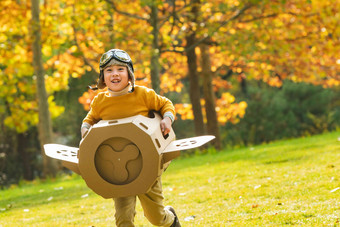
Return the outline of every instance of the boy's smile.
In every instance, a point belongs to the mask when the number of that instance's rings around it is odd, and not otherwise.
[[[113,65],[105,68],[103,72],[104,74],[104,81],[107,87],[111,90],[117,92],[122,90],[128,86],[129,82],[129,75],[128,70],[126,66],[114,65]]]

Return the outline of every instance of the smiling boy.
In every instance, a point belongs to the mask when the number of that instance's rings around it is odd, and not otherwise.
[[[139,115],[148,116],[149,112],[153,110],[158,112],[164,117],[159,124],[164,135],[168,134],[171,129],[171,125],[174,120],[175,110],[171,101],[165,97],[156,94],[154,90],[141,86],[135,85],[134,69],[131,58],[125,51],[117,49],[111,49],[102,55],[100,62],[100,73],[97,87],[91,89],[102,89],[108,87],[107,91],[101,92],[94,98],[91,104],[91,108],[84,120],[81,129],[82,136],[84,136],[91,126],[101,120],[110,120],[124,118]],[[151,188],[147,193],[139,195],[127,197],[114,198],[116,213],[115,212],[116,225],[120,227],[127,226],[134,226],[134,222],[136,201],[136,196],[139,198],[146,217],[153,225],[177,227],[181,226],[174,210],[171,206],[164,207],[163,202],[164,198],[162,192],[161,177],[159,177]]]

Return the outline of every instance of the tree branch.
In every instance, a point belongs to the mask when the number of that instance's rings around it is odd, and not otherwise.
[[[246,20],[241,20],[240,23],[246,23],[251,22],[262,19],[266,18],[270,18],[278,16],[280,14],[275,13],[273,14],[265,15],[257,17],[254,17],[250,19]]]
[[[170,52],[178,53],[183,54],[184,52],[184,50],[180,51],[181,50],[171,49],[165,49],[161,51],[161,53]]]
[[[239,21],[242,23],[254,22],[252,21],[268,18],[277,17],[277,16],[286,14],[294,16],[300,16],[307,17],[314,16],[317,14],[315,13],[308,14],[302,15],[300,15],[292,12],[289,12],[285,13],[280,13],[282,14],[275,13],[261,16],[250,18],[252,19],[245,20],[241,21],[243,20]]]
[[[227,20],[220,23],[220,25],[215,29],[216,30],[210,33],[212,34],[208,34],[203,38],[199,40],[194,44],[186,48],[186,51],[189,51],[193,49],[199,45],[204,42],[211,37],[211,35],[218,31],[219,29],[227,24],[232,21],[236,19],[241,15],[247,10],[253,6],[253,4],[249,4],[245,6],[240,10],[237,10],[234,16],[233,16]]]
[[[144,21],[148,21],[150,19],[146,18],[145,18],[135,14],[133,14],[119,10],[116,6],[114,2],[114,0],[105,0],[107,3],[111,5],[114,10],[115,11],[120,14],[130,17],[137,19],[144,20]]]

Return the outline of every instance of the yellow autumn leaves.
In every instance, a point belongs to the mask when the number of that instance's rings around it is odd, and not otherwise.
[[[239,122],[240,118],[243,118],[244,115],[247,107],[247,103],[243,101],[239,102],[240,103],[235,103],[235,97],[229,93],[227,93],[229,92],[223,93],[221,98],[216,100],[216,109],[218,122],[223,125],[227,122],[231,122],[231,123],[235,124]],[[192,120],[194,117],[192,110],[192,105],[190,104],[175,104],[176,112],[176,113],[180,115],[181,119],[186,120]],[[202,106],[204,106],[204,101],[202,98],[201,101]],[[203,111],[203,112],[205,116],[205,111]]]

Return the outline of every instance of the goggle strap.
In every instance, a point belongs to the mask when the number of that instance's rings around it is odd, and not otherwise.
[[[96,86],[97,87],[93,87],[89,85],[88,84],[88,88],[92,90],[97,90],[100,89]]]
[[[131,90],[128,92],[131,93],[134,91],[134,86],[132,86]]]

